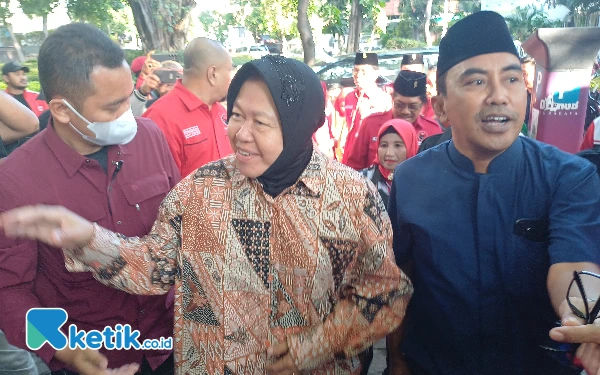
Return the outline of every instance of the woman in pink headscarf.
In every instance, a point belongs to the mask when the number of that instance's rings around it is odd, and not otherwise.
[[[372,181],[377,188],[387,210],[387,204],[393,177],[393,173],[396,167],[407,159],[416,155],[418,149],[417,136],[413,126],[409,122],[399,119],[393,119],[384,123],[380,129],[378,135],[378,140],[377,157],[372,166],[359,172]]]

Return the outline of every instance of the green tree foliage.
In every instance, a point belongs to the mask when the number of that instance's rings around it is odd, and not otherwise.
[[[40,17],[47,17],[59,4],[59,0],[18,0],[20,8],[21,8],[24,14],[31,18],[35,16]]]
[[[24,57],[22,52],[21,47],[13,31],[12,25],[7,21],[13,15],[9,8],[10,4],[10,0],[4,0],[0,2],[0,18],[1,26],[5,28],[8,34],[11,43],[14,47],[17,53],[17,57],[19,61],[24,61]],[[7,43],[2,43],[5,45],[10,45]]]
[[[82,0],[67,0],[67,12],[72,20],[91,23],[105,30],[107,25],[114,21],[114,17],[112,11],[119,11],[124,9],[125,5],[122,0],[96,0],[92,1]]]
[[[546,0],[546,4],[552,7],[559,5],[565,5],[570,11],[570,15],[569,26],[583,27],[590,26],[598,26],[592,22],[594,19],[593,14],[600,11],[600,1],[596,0]]]
[[[420,41],[424,41],[425,37],[424,33],[426,14],[427,0],[402,0],[399,5],[398,9],[401,14],[400,22],[404,22],[412,29],[412,36],[404,36]],[[437,18],[443,11],[444,0],[434,0],[431,14],[433,19]]]
[[[10,2],[10,0],[5,0],[7,1],[0,1],[0,21],[3,25],[6,24],[8,18],[9,19],[13,15],[9,8]]]
[[[511,16],[505,17],[510,31],[514,39],[521,41],[524,41],[539,28],[543,28],[556,27],[560,26],[560,23],[550,21],[546,12],[541,7],[539,8],[531,5],[526,7],[517,7]]]
[[[120,42],[125,33],[130,31],[128,26],[129,20],[125,14],[126,8],[126,4],[121,0],[96,0],[92,1],[84,0],[66,0],[67,10],[69,17],[74,21],[85,22],[93,24],[110,35],[115,41]]]
[[[46,38],[48,34],[47,27],[47,18],[50,13],[59,5],[59,0],[18,0],[20,7],[25,15],[27,15],[31,20],[34,16],[41,17],[43,22],[43,31]]]
[[[224,44],[228,36],[229,27],[237,25],[238,23],[236,16],[232,13],[223,14],[217,11],[204,11],[200,13],[199,20],[205,32],[214,34],[216,39]]]
[[[298,0],[237,0],[236,3],[243,7],[250,6],[252,10],[245,18],[244,25],[251,33],[258,40],[262,35],[268,35],[280,40],[284,38],[288,39],[299,36],[297,27],[298,5]],[[309,14],[311,14],[312,7],[309,7]]]
[[[327,34],[331,34],[335,36],[339,36],[347,34],[348,30],[348,23],[350,14],[347,0],[331,0],[323,3],[318,10],[318,15],[324,20],[325,24],[323,32]]]

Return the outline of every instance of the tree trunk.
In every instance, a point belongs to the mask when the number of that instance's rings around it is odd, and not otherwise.
[[[24,56],[19,42],[14,34],[12,26],[10,23],[5,23],[5,27],[6,27],[8,31],[14,47],[16,51],[19,62],[23,62],[25,61],[25,57]]]
[[[425,25],[424,30],[426,42],[428,47],[431,47],[433,42],[431,33],[430,29],[430,25],[432,12],[432,6],[433,0],[428,0],[427,3],[426,7],[425,20]]]
[[[187,33],[189,25],[191,10],[196,4],[195,0],[127,0],[132,10],[136,27],[145,51],[175,51],[183,49],[187,42]]]
[[[308,17],[307,13],[309,0],[298,0],[298,21],[297,25],[299,33],[301,38],[304,54],[304,63],[311,66],[315,63],[315,44],[313,38],[312,31]]]
[[[350,17],[348,37],[347,44],[346,53],[354,53],[359,50],[360,39],[360,35],[362,27],[362,10],[360,6],[360,0],[352,0],[352,5]]]
[[[43,15],[42,19],[43,23],[43,27],[44,41],[48,36],[48,26],[47,21],[48,15]]]

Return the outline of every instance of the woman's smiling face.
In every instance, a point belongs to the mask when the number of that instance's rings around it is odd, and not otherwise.
[[[245,176],[251,178],[259,177],[277,160],[283,149],[283,137],[281,124],[276,107],[266,83],[258,78],[249,78],[242,85],[233,105],[231,116],[228,122],[228,136],[236,157],[238,170]]]
[[[379,142],[378,153],[378,159],[381,165],[387,170],[394,171],[397,165],[405,161],[407,152],[405,144],[402,139],[397,133],[393,132],[394,133],[389,133],[382,136]]]

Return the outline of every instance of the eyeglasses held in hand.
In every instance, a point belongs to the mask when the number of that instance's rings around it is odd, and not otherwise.
[[[573,313],[578,317],[584,320],[586,324],[593,324],[597,317],[600,311],[600,304],[597,299],[589,299],[587,293],[585,292],[584,285],[596,285],[600,286],[600,275],[586,271],[574,271],[572,280],[569,286],[566,297],[567,303]],[[580,370],[583,368],[575,363],[576,355],[579,344],[560,343],[550,339],[551,343],[542,346],[552,358],[565,367],[575,370]],[[581,297],[577,297],[573,288],[575,285]],[[561,327],[561,322],[556,322],[557,327]],[[594,303],[590,310],[590,302]]]

